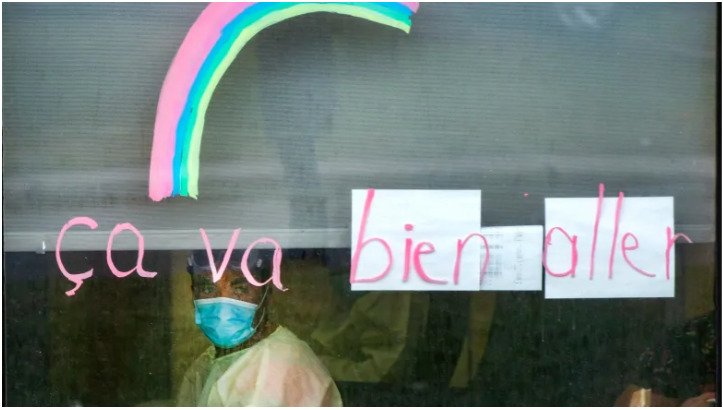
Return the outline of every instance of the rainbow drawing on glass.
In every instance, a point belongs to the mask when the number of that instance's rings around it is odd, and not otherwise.
[[[411,27],[411,16],[418,10],[418,3],[402,2],[376,3],[325,3],[319,2],[251,3],[212,3],[204,10],[188,32],[167,73],[160,93],[155,124],[149,178],[149,197],[156,202],[175,195],[198,197],[199,156],[206,111],[212,95],[222,76],[246,43],[264,28],[294,17],[315,12],[328,12],[357,17],[409,32]]]

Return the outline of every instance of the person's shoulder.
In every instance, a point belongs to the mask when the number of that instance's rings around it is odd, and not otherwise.
[[[279,325],[277,329],[263,341],[265,350],[273,354],[276,359],[291,362],[312,362],[321,366],[321,362],[307,343],[297,337],[293,332],[286,328]]]
[[[180,387],[176,397],[176,405],[184,407],[196,406],[197,400],[212,365],[215,354],[215,348],[211,346],[198,355],[193,361],[183,374]]]
[[[266,344],[277,347],[282,346],[288,346],[293,350],[297,349],[306,350],[311,350],[307,343],[300,339],[290,330],[280,325],[279,325],[275,331],[264,340]]]
[[[189,369],[194,369],[206,367],[210,365],[213,361],[215,356],[215,349],[212,345],[204,350],[199,355],[195,357],[190,365]]]

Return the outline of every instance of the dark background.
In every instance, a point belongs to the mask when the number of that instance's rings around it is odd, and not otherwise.
[[[498,292],[489,341],[477,374],[467,389],[450,389],[448,385],[466,334],[470,292],[430,292],[430,306],[422,339],[408,347],[402,357],[410,370],[403,379],[390,383],[338,383],[345,406],[414,405],[583,406],[611,405],[628,384],[636,381],[639,357],[644,348],[657,344],[666,329],[684,323],[686,286],[701,286],[685,282],[686,267],[703,267],[712,276],[711,260],[690,260],[691,249],[704,245],[681,245],[677,246],[676,299],[544,300],[542,292]],[[72,298],[63,293],[73,286],[59,273],[53,254],[5,253],[4,344],[5,400],[10,406],[51,405],[132,405],[171,397],[170,277],[169,252],[147,252],[144,268],[160,272],[154,279],[142,279],[135,274],[119,280],[107,271],[104,252],[63,253],[64,264],[75,273],[94,267],[95,273]],[[114,260],[120,269],[128,269],[135,264],[136,253],[114,251]],[[712,300],[713,290],[703,291]]]

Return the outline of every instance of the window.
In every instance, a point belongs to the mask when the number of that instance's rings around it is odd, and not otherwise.
[[[174,402],[191,361],[211,345],[195,324],[187,261],[191,249],[204,249],[203,228],[211,248],[225,250],[235,229],[241,229],[235,247],[245,249],[259,238],[273,238],[283,250],[281,278],[288,292],[272,292],[269,315],[307,344],[332,375],[345,405],[612,405],[630,384],[643,385],[645,351],[672,343],[669,334],[708,314],[718,315],[720,272],[714,256],[717,248],[716,109],[719,10],[714,4],[420,4],[409,34],[364,19],[331,13],[312,13],[277,23],[252,38],[222,75],[206,111],[199,163],[198,199],[176,197],[157,202],[149,198],[149,172],[159,94],[176,52],[206,4],[3,4],[3,218],[7,405],[130,405]],[[351,291],[350,286],[352,189],[482,190],[481,226],[545,225],[545,198],[596,198],[603,183],[606,197],[673,197],[675,229],[693,241],[675,245],[675,298],[545,299],[544,292]],[[686,362],[675,378],[656,390],[681,400],[700,395],[699,386],[682,381],[688,373],[706,378],[698,363]],[[156,277],[114,274],[108,262],[108,247],[112,263],[121,273],[135,268],[142,249],[142,267]],[[72,275],[94,269],[75,291],[59,265]],[[72,225],[59,240],[62,228],[76,217],[92,218],[91,225]],[[137,230],[113,231],[127,222]]]

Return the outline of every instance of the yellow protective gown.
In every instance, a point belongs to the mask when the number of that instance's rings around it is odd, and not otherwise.
[[[279,406],[342,406],[342,400],[338,390],[325,367],[308,346],[287,329],[280,326],[271,335],[247,349],[215,359],[215,348],[211,347],[195,360],[185,375],[178,395],[177,406],[258,406],[262,407]]]

